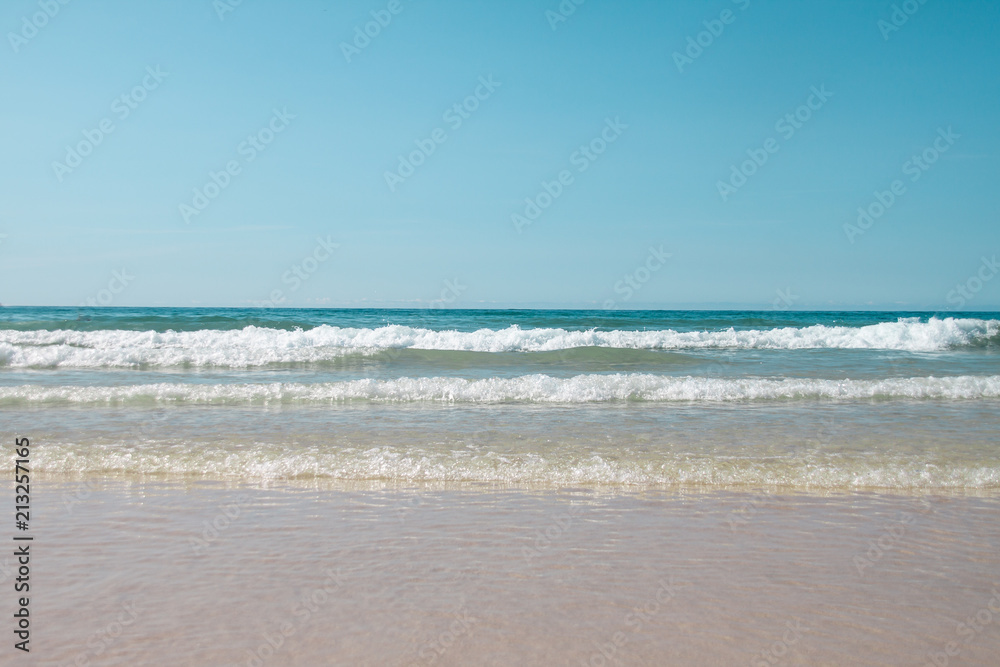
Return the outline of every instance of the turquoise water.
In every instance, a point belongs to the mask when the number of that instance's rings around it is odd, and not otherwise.
[[[989,491],[1000,488],[1000,458],[996,438],[1000,400],[1000,314],[677,311],[532,311],[2,308],[0,312],[0,412],[13,429],[47,443],[36,466],[46,472],[180,475],[248,479],[317,477],[349,481],[628,485],[789,486],[802,489],[865,488]]]

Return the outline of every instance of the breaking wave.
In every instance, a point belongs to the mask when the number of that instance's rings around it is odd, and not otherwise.
[[[498,330],[442,331],[396,325],[373,328],[345,328],[323,325],[307,330],[285,330],[250,326],[237,330],[168,331],[164,332],[115,330],[84,331],[0,330],[0,366],[19,368],[100,368],[197,367],[248,368],[280,364],[308,364],[334,360],[355,354],[372,355],[403,349],[498,353],[550,352],[580,348],[611,348],[641,350],[748,349],[858,349],[930,352],[967,347],[981,347],[1000,343],[1000,320],[933,318],[926,322],[908,318],[897,321],[854,327],[821,325],[764,329],[700,331],[650,330],[575,331],[558,328],[522,329],[516,326]]]
[[[372,379],[322,383],[276,383],[218,384],[160,383],[117,386],[71,386],[49,387],[30,385],[0,388],[0,406],[37,405],[146,405],[168,404],[191,405],[316,405],[352,402],[425,403],[511,403],[572,404],[635,401],[658,402],[737,402],[777,400],[870,399],[1000,399],[1000,376],[913,377],[872,380],[780,379],[754,378],[727,379],[634,374],[589,374],[563,379],[540,374],[517,377],[473,380],[452,377]]]

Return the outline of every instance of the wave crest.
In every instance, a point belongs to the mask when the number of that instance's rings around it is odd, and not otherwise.
[[[279,364],[305,364],[329,361],[356,354],[374,354],[401,349],[477,352],[550,352],[584,347],[647,350],[741,349],[858,349],[930,352],[973,346],[985,346],[1000,342],[1000,320],[932,318],[925,323],[912,318],[858,327],[815,325],[813,327],[681,332],[670,329],[649,331],[613,330],[574,331],[556,328],[523,329],[514,326],[499,330],[443,331],[395,325],[373,328],[345,328],[323,325],[307,330],[284,330],[249,326],[241,330],[153,331],[102,330],[98,331],[0,331],[0,366],[23,368],[127,368],[188,366],[205,367],[248,368]]]

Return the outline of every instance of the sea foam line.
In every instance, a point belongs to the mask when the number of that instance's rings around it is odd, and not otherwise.
[[[356,401],[396,403],[559,403],[572,404],[635,401],[660,402],[737,402],[774,400],[869,399],[990,399],[1000,397],[1000,376],[923,377],[858,380],[678,377],[647,374],[586,374],[564,379],[537,374],[518,377],[472,380],[451,377],[405,378],[386,380],[367,379],[324,383],[276,383],[220,384],[157,383],[119,386],[71,386],[49,387],[26,385],[0,388],[0,406],[29,405],[129,405],[162,404],[213,405],[332,404]]]
[[[472,482],[505,484],[580,485],[693,485],[718,488],[776,486],[806,489],[1000,489],[1000,470],[993,459],[944,464],[931,463],[929,459],[862,453],[847,454],[816,451],[784,457],[759,457],[748,454],[726,457],[666,451],[657,454],[618,447],[613,453],[597,452],[591,447],[516,456],[490,448],[450,450],[423,447],[373,446],[302,448],[283,443],[256,443],[235,447],[232,443],[178,442],[175,437],[162,441],[107,443],[48,443],[32,462],[37,473],[82,475],[105,474],[195,476],[216,479],[268,480],[273,479],[324,479],[352,481],[439,482]]]

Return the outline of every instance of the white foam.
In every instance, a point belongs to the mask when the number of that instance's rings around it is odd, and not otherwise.
[[[931,464],[926,460],[869,453],[806,451],[799,455],[759,457],[744,455],[722,457],[672,451],[653,453],[618,446],[614,452],[594,451],[594,445],[567,451],[512,453],[492,448],[440,450],[418,446],[296,447],[275,443],[189,443],[174,440],[111,444],[50,442],[32,457],[35,472],[82,475],[103,474],[195,476],[218,479],[262,480],[285,479],[327,479],[353,481],[434,482],[471,482],[504,484],[652,486],[661,485],[694,485],[717,488],[777,486],[805,489],[1000,489],[1000,470],[994,460]]]
[[[524,329],[514,326],[499,330],[484,329],[472,332],[440,331],[395,325],[376,328],[343,328],[324,325],[308,330],[282,330],[250,326],[240,330],[173,332],[108,330],[92,331],[0,331],[0,366],[27,368],[62,367],[70,368],[204,366],[243,368],[282,363],[306,363],[337,359],[346,355],[403,349],[497,352],[542,352],[584,347],[666,350],[718,348],[745,349],[799,349],[822,348],[895,350],[929,352],[985,343],[1000,334],[1000,320],[933,318],[924,323],[912,318],[860,327],[832,327],[821,325],[799,328],[679,332],[672,330],[642,331],[570,331],[556,328]]]
[[[330,404],[358,401],[401,403],[560,403],[573,404],[624,401],[677,402],[681,401],[726,402],[779,400],[864,399],[991,399],[1000,397],[1000,376],[919,377],[860,380],[677,377],[647,374],[586,374],[564,379],[538,374],[518,377],[471,380],[452,377],[373,379],[311,384],[299,383],[207,384],[161,383],[115,386],[71,386],[49,387],[30,385],[0,388],[0,405],[47,404],[135,405],[156,404],[234,405],[301,404]]]

